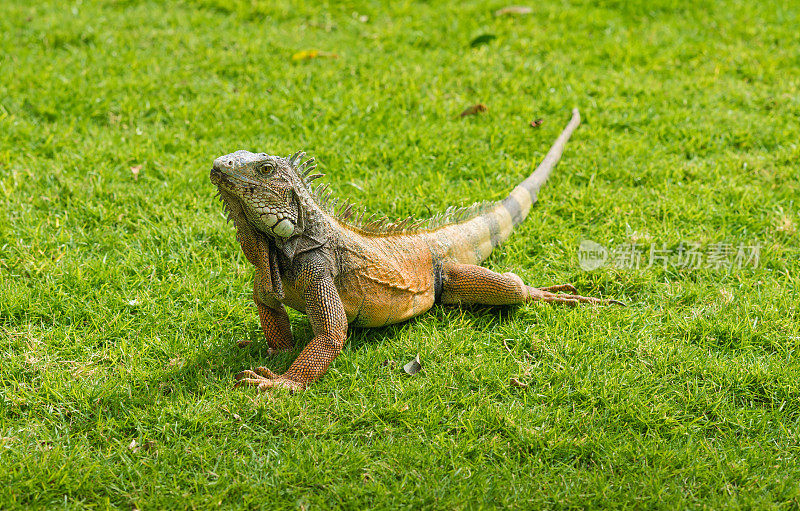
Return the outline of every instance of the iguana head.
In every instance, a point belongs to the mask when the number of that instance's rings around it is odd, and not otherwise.
[[[312,168],[308,165],[310,161],[298,166],[299,153],[289,158],[281,157],[241,150],[215,159],[210,176],[211,180],[219,189],[223,200],[231,213],[241,211],[251,225],[260,231],[279,238],[289,238],[302,229],[301,199],[299,195],[305,191],[303,175],[298,169],[306,173]]]

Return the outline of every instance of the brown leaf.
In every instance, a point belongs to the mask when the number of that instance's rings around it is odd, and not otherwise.
[[[543,121],[542,117],[537,119],[533,120],[529,123],[532,128],[536,128],[542,125]]]
[[[135,180],[138,180],[138,177],[141,170],[143,166],[141,165],[131,166],[130,169],[131,171]]]
[[[469,107],[463,111],[460,115],[462,118],[466,116],[473,115],[480,113],[486,112],[489,108],[485,105],[480,103]]]
[[[249,346],[252,342],[251,340],[243,339],[237,341],[237,345],[239,348],[243,348]]]
[[[135,439],[133,439],[128,446],[129,449],[134,452],[138,452],[140,448],[138,444]]]
[[[498,16],[513,15],[523,15],[532,13],[532,8],[525,6],[519,6],[516,5],[512,6],[508,6],[495,11],[494,15],[500,17]]]
[[[298,61],[316,58],[332,58],[334,59],[339,57],[338,54],[323,51],[315,50],[305,50],[294,53],[291,58],[292,61]]]
[[[419,354],[417,354],[416,357],[403,366],[405,372],[410,375],[414,375],[420,371],[422,367]]]
[[[521,382],[519,379],[515,378],[510,378],[510,383],[512,387],[517,387],[524,388],[528,387],[528,384]]]

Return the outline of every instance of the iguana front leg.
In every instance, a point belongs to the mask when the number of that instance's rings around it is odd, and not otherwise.
[[[271,352],[290,351],[294,345],[289,318],[284,306],[272,297],[264,302],[255,297],[255,302],[258,310],[261,327]]]
[[[256,386],[261,390],[273,387],[281,387],[293,390],[299,390],[316,381],[325,373],[329,365],[336,357],[343,347],[347,332],[347,319],[344,307],[336,289],[331,274],[321,269],[314,269],[309,266],[301,272],[296,284],[299,289],[303,289],[307,313],[315,336],[284,374],[277,375],[268,369],[262,367],[252,371],[243,371],[236,375],[237,385],[246,384]]]
[[[258,268],[254,281],[253,299],[257,307],[261,326],[264,336],[269,346],[270,353],[292,350],[294,345],[289,318],[284,306],[264,288],[263,280],[261,276],[262,270]],[[244,347],[252,343],[248,340],[242,340],[237,343],[239,347]]]

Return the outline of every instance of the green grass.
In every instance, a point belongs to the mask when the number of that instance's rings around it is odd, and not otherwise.
[[[252,0],[29,2],[1,2],[0,8],[0,507],[157,509],[226,506],[237,508],[672,508],[796,508],[800,503],[800,328],[798,320],[800,59],[797,2],[538,1],[529,16],[493,17],[504,2],[400,3],[388,10],[376,2],[315,6]],[[629,308],[527,306],[510,310],[438,308],[414,321],[382,329],[351,331],[344,350],[321,381],[299,396],[231,388],[235,372],[261,364],[283,371],[295,355],[268,359],[250,296],[252,272],[223,216],[207,174],[214,157],[242,148],[285,155],[302,148],[318,158],[334,192],[390,216],[427,215],[451,205],[502,197],[539,162],[577,105],[585,117],[528,220],[486,263],[498,271],[513,270],[535,286],[571,281],[584,293],[623,298]],[[731,271],[613,267],[586,272],[578,266],[578,244],[585,238],[605,244],[761,243],[760,266]],[[291,314],[299,348],[311,338],[307,318]],[[399,367],[420,352],[424,371],[410,378]],[[295,52],[317,49],[339,57],[292,61]],[[485,114],[460,119],[461,110],[480,101],[490,108]],[[485,33],[497,38],[471,49],[470,41]],[[258,341],[245,350],[234,345],[242,337]],[[529,387],[509,386],[515,376]]]

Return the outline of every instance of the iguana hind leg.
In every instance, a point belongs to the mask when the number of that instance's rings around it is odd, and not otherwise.
[[[443,287],[441,298],[442,303],[456,303],[498,305],[508,305],[524,303],[536,300],[547,302],[574,305],[581,303],[612,304],[624,304],[615,300],[602,299],[577,295],[574,286],[567,284],[538,288],[525,285],[519,277],[512,273],[500,274],[479,266],[466,264],[446,263],[444,269]],[[555,294],[560,291],[567,291],[574,294]]]

